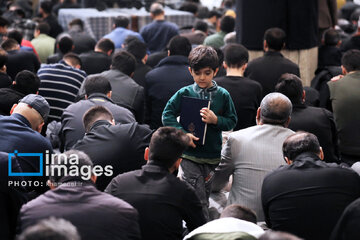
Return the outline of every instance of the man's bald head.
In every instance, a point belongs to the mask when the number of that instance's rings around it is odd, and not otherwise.
[[[281,125],[287,127],[288,123],[289,123],[290,117],[292,110],[292,106],[291,102],[288,97],[280,93],[270,93],[264,97],[262,101],[258,110],[258,114],[257,119],[259,124],[266,124]]]
[[[284,142],[282,148],[284,157],[285,157],[290,160],[294,160],[297,156],[303,153],[308,152],[313,153],[317,155],[322,159],[323,157],[322,149],[321,148],[319,142],[317,138],[314,134],[306,132],[299,131],[294,134],[289,136]]]
[[[28,120],[31,125],[31,128],[36,131],[41,132],[42,127],[44,124],[44,120],[40,114],[39,112],[38,112],[33,108],[28,105],[28,104],[19,102],[21,103],[19,103],[14,105],[12,110],[11,113],[12,114],[17,113],[23,116]]]

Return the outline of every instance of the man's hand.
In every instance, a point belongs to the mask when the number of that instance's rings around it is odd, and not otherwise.
[[[203,108],[200,110],[200,114],[202,117],[202,121],[209,124],[217,124],[218,119],[216,115],[215,115],[213,111],[207,108]]]
[[[333,82],[337,81],[344,77],[344,75],[338,75],[334,77],[330,80]]]
[[[188,136],[190,140],[189,142],[189,146],[194,147],[192,148],[196,148],[196,143],[195,145],[194,141],[198,141],[199,139],[199,138],[194,136],[193,134],[189,133],[185,134]]]

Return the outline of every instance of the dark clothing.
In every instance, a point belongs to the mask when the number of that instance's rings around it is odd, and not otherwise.
[[[153,68],[157,66],[160,61],[168,56],[168,52],[166,51],[160,51],[162,52],[157,52],[150,55],[149,56],[147,61],[146,64],[147,65]]]
[[[318,67],[335,66],[341,66],[341,62],[342,54],[339,48],[335,46],[331,46],[321,45],[323,46],[319,47],[318,54]]]
[[[57,63],[62,60],[63,56],[63,54],[59,52],[60,53],[56,53],[52,55],[47,58],[47,64],[52,64]]]
[[[26,51],[20,50],[11,50],[13,51],[8,51],[8,60],[6,64],[7,70],[7,74],[14,80],[17,73],[18,73],[23,70],[28,70],[36,74],[36,73],[40,67],[40,63],[38,59],[34,53]]]
[[[189,66],[187,57],[183,56],[176,55],[174,56],[169,56],[161,60],[157,67],[150,71],[146,76],[146,101],[145,122],[150,125],[151,129],[155,129],[162,126],[162,112],[168,101],[178,90],[185,86],[193,84],[194,81],[188,69]]]
[[[185,37],[189,40],[192,45],[199,45],[203,44],[204,41],[207,36],[208,35],[204,32],[199,30],[197,30],[193,32],[192,31],[188,33],[181,34],[181,36]]]
[[[155,240],[182,239],[182,219],[186,222],[187,228],[191,231],[207,222],[202,213],[202,208],[199,200],[194,190],[188,185],[177,178],[165,168],[159,165],[154,161],[150,161],[147,165],[143,166],[142,169],[120,175],[114,178],[108,186],[105,191],[113,195],[126,201],[136,208],[139,213],[139,222],[143,240]]]
[[[57,19],[54,15],[50,15],[42,20],[47,23],[48,23],[50,27],[50,31],[48,35],[56,39],[57,35],[58,35],[63,32],[63,30],[59,23],[58,23]]]
[[[5,88],[10,87],[11,83],[12,85],[12,80],[8,74],[1,72],[0,73],[0,88]]]
[[[74,44],[74,48],[73,52],[77,54],[86,53],[84,52],[92,51],[94,48],[96,44],[96,42],[87,32],[83,31],[78,27],[77,26],[73,26],[68,32],[72,39]]]
[[[263,50],[263,40],[264,32],[271,27],[278,27],[282,29],[286,32],[287,38],[286,47],[291,50],[308,49],[318,46],[318,0],[280,0],[276,1],[260,0],[254,0],[250,1],[246,0],[238,0],[236,3],[237,14],[236,25],[236,30],[238,38],[242,44],[250,50]]]
[[[262,202],[267,224],[272,230],[289,232],[307,240],[317,240],[328,239],[336,223],[346,206],[356,199],[360,196],[360,178],[357,173],[351,169],[345,168],[333,163],[329,164],[320,160],[318,156],[313,153],[302,153],[296,157],[291,165],[282,166],[265,177],[262,188]]]
[[[291,73],[296,75],[300,77],[300,73],[299,68],[296,64],[291,61],[287,59],[279,52],[268,51],[264,53],[264,56],[253,60],[249,62],[244,74],[245,76],[258,82],[261,84],[263,91],[263,96],[265,96],[269,93],[274,91],[276,85],[281,75],[285,73]]]
[[[293,104],[293,107],[291,116],[291,120],[288,128],[294,131],[304,131],[312,133],[317,136],[321,147],[323,148],[324,154],[324,161],[329,162],[338,162],[339,154],[337,143],[338,140],[337,135],[337,131],[333,115],[332,113],[323,108],[319,108],[307,106],[303,104]]]
[[[26,202],[27,198],[25,193],[25,189],[20,186],[14,186],[15,181],[21,181],[24,179],[22,177],[8,176],[8,167],[9,161],[7,153],[0,152],[0,213],[0,230],[2,239],[14,239],[17,222],[17,218],[22,204]],[[22,171],[18,163],[16,158],[12,157],[11,160],[11,167],[13,173]]]
[[[106,54],[101,52],[89,51],[90,52],[83,53],[79,56],[82,62],[82,70],[84,70],[87,74],[87,75],[100,73],[104,71],[106,71],[110,69],[111,61],[111,57]]]
[[[237,124],[233,131],[235,131],[252,126],[256,125],[256,114],[262,98],[262,88],[259,83],[248,78],[236,76],[224,76],[226,77],[217,78],[213,79],[218,83],[218,85],[226,89],[230,94],[235,107],[238,118]]]
[[[359,226],[360,220],[360,199],[358,199],[349,205],[348,205],[344,211],[332,233],[330,240],[355,240],[360,239],[360,233],[359,229],[360,225]]]
[[[168,21],[162,20],[155,20],[150,23],[146,25],[141,29],[140,33],[146,43],[148,47],[148,49],[151,53],[161,51],[165,49],[167,45],[171,38],[179,34],[179,30],[178,26],[174,23]]]
[[[342,46],[341,47],[341,51],[344,52],[349,51],[347,50],[355,49],[360,50],[360,34],[358,34],[351,37],[351,38],[343,42]]]
[[[134,114],[137,122],[143,123],[144,109],[144,89],[133,80],[132,78],[118,70],[114,69],[109,70],[96,75],[104,77],[108,79],[111,85],[112,89],[112,100],[118,105],[126,108],[130,110]],[[84,97],[85,93],[84,87],[86,79],[81,86],[79,93],[79,97]]]
[[[0,116],[0,151],[10,153],[14,153],[15,149],[20,153],[42,153],[44,160],[46,151],[50,154],[52,153],[52,147],[49,141],[39,133],[31,129],[31,125],[29,121],[23,116],[17,113],[15,113],[10,116]],[[39,157],[22,157],[18,156],[18,161],[23,172],[39,173],[40,169],[40,161]],[[38,192],[42,192],[48,189],[46,185],[47,178],[44,173],[42,177],[29,177],[24,180],[43,181],[41,187],[31,187],[28,189],[32,189]],[[46,161],[43,161],[44,166]]]
[[[0,115],[6,115],[6,116],[10,115],[10,111],[13,105],[18,103],[20,99],[21,99],[27,95],[22,93],[18,91],[17,91],[12,87],[8,88],[6,88],[0,89]]]
[[[103,175],[98,177],[96,184],[99,190],[104,190],[113,177],[119,174],[141,168],[141,166],[145,164],[144,155],[145,149],[149,144],[152,132],[147,126],[136,123],[112,125],[106,121],[101,120],[94,123],[89,133],[86,134],[84,138],[76,143],[73,148],[82,151],[88,154],[94,165],[99,165],[104,167],[110,164],[113,168],[113,176],[107,176]]]
[[[61,149],[70,150],[73,145],[84,137],[85,131],[82,118],[86,111],[92,107],[96,105],[100,105],[105,107],[110,110],[113,116],[116,123],[128,123],[135,122],[135,118],[133,114],[127,109],[117,105],[110,99],[106,95],[98,93],[89,95],[88,100],[82,100],[67,107],[63,112],[61,119],[62,126],[61,127],[60,134],[62,141],[62,145]]]
[[[304,86],[303,88],[305,92],[306,96],[305,103],[307,106],[318,107],[319,107],[320,103],[320,96],[319,91],[313,88],[308,86]]]
[[[28,227],[37,223],[38,221],[46,219],[50,216],[58,218],[62,218],[71,222],[77,229],[80,235],[81,239],[94,240],[125,239],[141,239],[138,222],[138,215],[136,210],[127,203],[122,200],[98,191],[92,183],[84,182],[66,182],[55,189],[49,191],[24,205],[21,209],[20,216],[19,227],[22,231]],[[77,186],[72,186],[77,183]]]
[[[140,60],[137,60],[137,61],[133,77],[134,81],[138,84],[144,88],[145,88],[146,83],[146,79],[145,77],[148,72],[153,69],[151,67],[145,64]]]

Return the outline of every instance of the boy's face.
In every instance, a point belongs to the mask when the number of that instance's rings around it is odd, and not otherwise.
[[[218,67],[215,71],[212,69],[213,68],[208,67],[197,70],[196,70],[189,68],[189,70],[194,80],[199,87],[204,89],[209,88],[212,86],[213,86],[212,80],[218,71]]]

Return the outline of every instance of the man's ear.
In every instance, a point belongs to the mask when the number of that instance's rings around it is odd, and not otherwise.
[[[149,147],[146,147],[145,149],[144,156],[144,160],[147,161],[149,160]]]
[[[291,159],[290,161],[288,157],[284,157],[285,161],[288,165],[291,165],[292,163]]]
[[[216,68],[214,72],[214,77],[215,77],[219,70],[219,68]]]
[[[245,64],[241,67],[242,72],[243,71],[245,71],[246,67],[247,69],[248,63],[247,63]]]
[[[143,64],[147,64],[146,63],[148,59],[148,55],[147,53],[144,57],[144,59],[143,57],[141,61],[143,62]]]
[[[49,180],[47,180],[47,184],[51,190],[54,190],[56,187],[54,183]]]
[[[260,107],[257,109],[256,120],[257,125],[261,125],[260,118],[261,108]]]
[[[14,110],[17,106],[19,104],[14,104],[11,109],[10,112],[10,116],[12,114]]]
[[[109,50],[105,53],[109,56],[111,56],[111,55],[113,52],[113,50],[111,49]]]
[[[96,175],[92,174],[90,180],[94,183],[96,183],[97,177]]]
[[[344,66],[342,65],[341,64],[342,74],[345,75],[348,73]]]
[[[223,61],[223,66],[225,70],[226,68],[227,70],[228,66],[225,61]]]
[[[306,97],[306,93],[304,89],[302,95],[302,101],[305,102]]]
[[[284,127],[287,128],[289,126],[291,119],[290,115],[285,123]]]
[[[322,147],[320,147],[319,159],[320,158],[322,160],[324,160],[324,153]]]
[[[178,169],[182,161],[182,158],[179,158],[175,163],[174,165],[176,168],[177,169]]]
[[[77,69],[81,69],[81,65],[78,64],[74,67]]]
[[[263,42],[263,48],[265,51],[268,47],[267,41],[265,39]]]
[[[107,96],[107,97],[111,99],[112,93],[112,91],[110,91],[106,94]]]
[[[189,66],[188,69],[191,75],[193,75],[192,70],[191,66],[190,68]]]
[[[37,126],[35,130],[40,133],[41,133],[42,129],[42,128],[44,125],[44,120],[42,123]]]
[[[134,73],[133,71],[130,75],[131,79],[132,77],[133,79]]]

